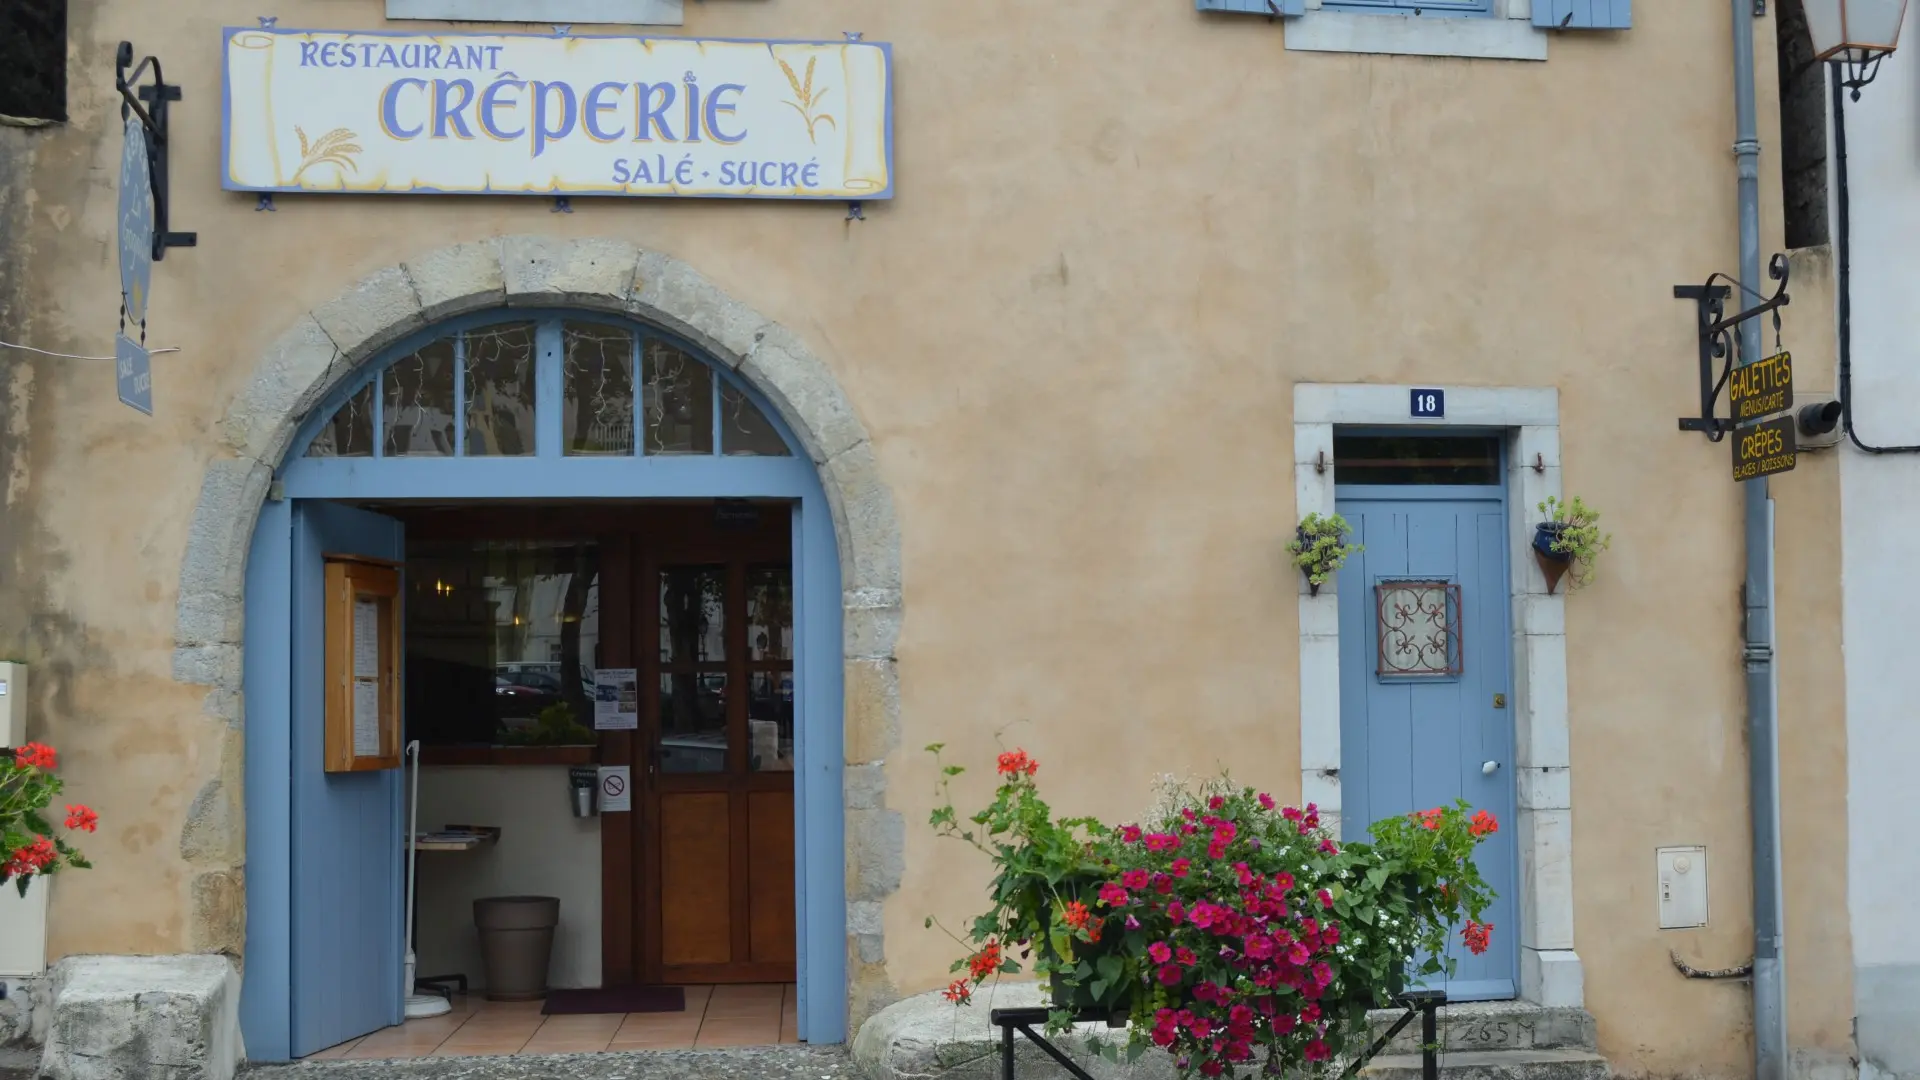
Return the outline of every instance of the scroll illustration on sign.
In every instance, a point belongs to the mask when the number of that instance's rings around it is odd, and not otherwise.
[[[223,187],[254,192],[586,195],[845,200],[889,199],[892,189],[890,46],[881,43],[695,39],[606,36],[307,31],[266,27],[226,30]]]

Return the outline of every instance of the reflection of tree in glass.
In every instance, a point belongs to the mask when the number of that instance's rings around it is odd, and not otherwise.
[[[563,327],[563,379],[567,409],[566,438],[569,454],[628,454],[633,452],[632,336],[619,328],[568,322]]]
[[[720,569],[711,567],[664,568],[660,576],[661,600],[661,660],[676,666],[724,660],[724,587]],[[705,680],[695,673],[680,673],[669,675],[669,695],[662,712],[663,733],[689,733],[712,729],[719,712],[717,701],[708,708],[702,700]],[[716,676],[718,683],[724,685],[724,675]]]
[[[385,445],[387,455],[451,456],[453,448],[454,351],[450,340],[440,340],[427,345],[389,367],[383,374]]]
[[[532,367],[534,350],[533,325],[522,323],[471,331],[463,336],[467,391],[467,452],[476,455],[523,455],[533,453],[534,381]]]
[[[597,588],[597,574],[586,564],[586,553],[583,548],[575,551],[579,563],[569,577],[560,630],[560,678],[562,700],[576,707],[579,715],[592,716],[593,706],[582,677],[582,646],[581,639],[585,613],[591,595]]]
[[[647,454],[709,454],[713,451],[712,374],[706,365],[664,342],[647,340],[643,353],[643,392]]]
[[[792,625],[792,603],[791,572],[785,568],[755,569],[749,580],[747,595],[748,620],[751,634],[752,659],[785,659],[787,654],[787,637]]]

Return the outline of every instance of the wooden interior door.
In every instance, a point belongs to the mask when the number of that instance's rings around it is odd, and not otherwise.
[[[636,594],[640,632],[641,729],[635,764],[642,814],[636,823],[642,977],[652,982],[791,982],[795,977],[793,618],[790,544],[784,520],[780,526],[728,534],[643,539]]]

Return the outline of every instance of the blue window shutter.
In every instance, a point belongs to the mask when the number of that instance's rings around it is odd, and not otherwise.
[[[1298,16],[1304,14],[1304,0],[1231,0],[1195,0],[1197,10],[1205,12],[1225,12],[1264,15]]]
[[[1622,30],[1631,28],[1631,0],[1533,0],[1533,26],[1550,29],[1589,30]]]

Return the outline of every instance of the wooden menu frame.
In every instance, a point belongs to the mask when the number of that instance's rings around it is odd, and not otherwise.
[[[325,642],[325,771],[330,773],[387,770],[401,767],[399,657],[402,640],[399,564],[356,556],[326,555],[324,620]]]

